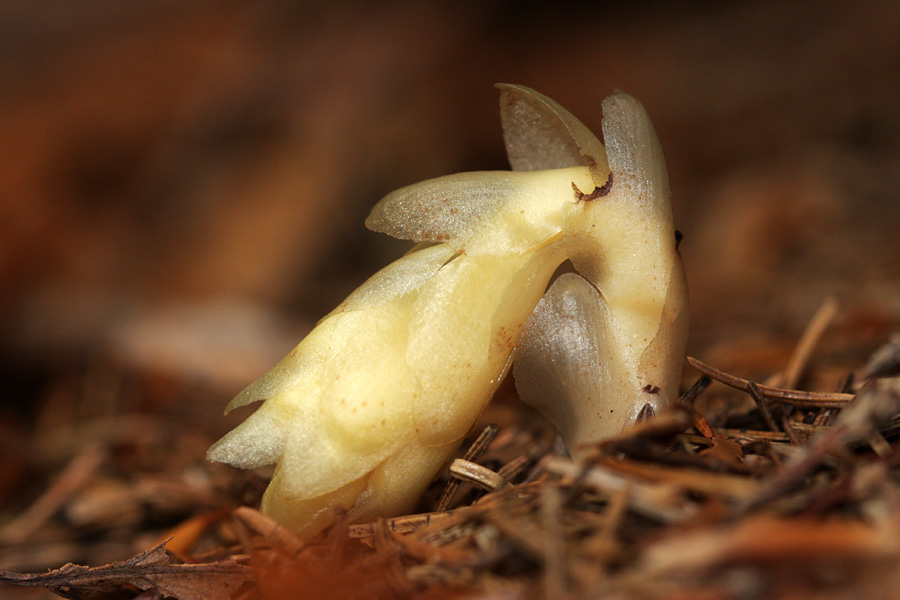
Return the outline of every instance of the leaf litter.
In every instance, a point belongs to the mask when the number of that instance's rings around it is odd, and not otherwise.
[[[208,598],[227,598],[246,581],[248,568],[230,560],[191,565],[174,563],[166,552],[164,542],[128,560],[94,568],[75,565],[70,563],[53,572],[42,574],[21,574],[0,572],[0,581],[26,586],[42,586],[65,598],[73,600],[90,600],[109,597],[129,586],[141,590],[156,589],[161,595],[186,600],[204,600]]]
[[[21,586],[38,586],[72,599],[149,598],[272,600],[286,598],[890,598],[900,583],[900,381],[891,371],[896,338],[858,361],[859,382],[846,373],[829,389],[799,389],[805,381],[823,381],[813,357],[837,309],[826,304],[812,320],[783,369],[758,382],[691,358],[686,390],[677,405],[590,449],[587,459],[575,463],[562,452],[552,430],[525,408],[502,396],[486,416],[497,423],[484,426],[421,502],[418,513],[367,523],[350,523],[341,511],[334,526],[307,543],[251,507],[262,489],[261,476],[176,461],[182,476],[143,474],[143,496],[132,486],[101,486],[110,463],[121,459],[120,442],[97,442],[71,458],[45,492],[2,528],[2,557],[56,544],[69,551],[87,533],[114,538],[116,529],[127,529],[133,541],[153,531],[148,524],[162,513],[181,516],[166,531],[174,537],[128,559],[93,568],[70,564],[46,573],[0,572],[0,581]],[[78,522],[74,506],[101,497],[102,488],[116,501],[144,506],[140,519],[124,511]],[[161,501],[164,489],[183,504]],[[184,475],[202,473],[202,486]]]

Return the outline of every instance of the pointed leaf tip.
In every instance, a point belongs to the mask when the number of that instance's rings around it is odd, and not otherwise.
[[[601,187],[607,180],[609,171],[604,144],[583,123],[555,101],[528,87],[510,84],[496,84],[500,92],[500,111],[505,143],[510,163],[514,171],[531,171],[583,166],[591,168],[596,186]]]

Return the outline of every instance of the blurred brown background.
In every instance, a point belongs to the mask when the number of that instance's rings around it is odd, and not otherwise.
[[[900,181],[900,9],[895,2],[823,3],[804,2],[670,3],[563,3],[554,8],[518,3],[386,3],[186,2],[127,3],[98,0],[83,3],[13,1],[0,7],[0,282],[8,358],[40,362],[51,352],[82,353],[108,343],[147,359],[154,334],[163,346],[188,335],[219,336],[212,345],[245,345],[256,328],[282,329],[269,318],[315,319],[403,247],[364,230],[362,220],[381,195],[401,185],[461,170],[505,168],[493,83],[502,80],[530,85],[555,98],[598,131],[601,99],[619,87],[646,103],[666,148],[699,328],[717,312],[757,313],[772,319],[797,287],[815,304],[830,291],[861,297],[890,294],[897,281],[896,238]]]
[[[33,424],[54,421],[61,409],[103,412],[109,404],[83,409],[88,387],[115,373],[111,403],[126,413],[149,403],[185,401],[187,421],[222,432],[218,411],[227,399],[295,345],[306,329],[372,272],[398,256],[406,246],[365,230],[362,220],[379,197],[402,185],[462,170],[506,169],[494,82],[522,83],[550,95],[599,132],[601,100],[618,87],[635,95],[648,107],[666,151],[692,293],[694,353],[763,333],[794,339],[819,303],[834,293],[843,301],[841,319],[868,327],[879,342],[900,319],[900,76],[900,4],[889,0],[837,4],[797,0],[762,2],[560,2],[552,6],[508,1],[347,3],[89,0],[85,2],[13,0],[0,4],[0,370],[0,399],[8,464],[20,470],[0,478],[0,492],[18,491],[24,467],[9,457]],[[121,372],[153,377],[134,398],[121,392]],[[171,381],[191,383],[174,394]]]

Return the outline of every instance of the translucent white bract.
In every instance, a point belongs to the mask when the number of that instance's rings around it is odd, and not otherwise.
[[[262,502],[262,510],[306,537],[331,524],[335,506],[344,506],[356,522],[408,511],[476,421],[509,368],[515,347],[517,384],[524,399],[544,412],[560,429],[571,448],[621,431],[647,402],[656,407],[675,397],[686,338],[686,289],[675,240],[665,167],[659,145],[645,111],[636,100],[620,92],[605,100],[603,128],[608,150],[589,130],[558,104],[528,88],[501,84],[501,115],[512,172],[480,172],[447,176],[399,189],[376,205],[366,223],[371,229],[421,243],[411,252],[374,275],[323,320],[286,358],[235,398],[226,410],[265,399],[263,406],[210,449],[207,457],[245,469],[275,463],[277,469]],[[569,258],[577,272],[564,275],[546,290],[554,271]]]

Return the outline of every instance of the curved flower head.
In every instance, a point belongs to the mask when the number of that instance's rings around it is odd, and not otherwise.
[[[573,141],[567,146],[556,143],[557,152],[548,154],[547,163],[560,164],[563,158],[591,167],[593,189],[583,188],[573,182],[574,200],[563,208],[563,228],[568,254],[575,271],[558,277],[529,318],[517,348],[514,374],[521,397],[552,420],[562,434],[572,455],[582,454],[588,444],[615,435],[635,421],[645,406],[655,410],[676,399],[688,331],[687,288],[672,213],[667,171],[659,139],[643,106],[633,97],[619,91],[603,101],[603,130],[606,151],[599,160],[597,154],[602,145],[550,99],[539,95],[529,99],[527,112],[515,107],[515,97],[509,101],[513,114],[537,113],[531,104],[547,104],[545,111],[560,115],[555,124],[560,137]],[[508,148],[519,146],[522,134],[506,133]]]
[[[504,134],[513,172],[466,173],[439,178],[397,190],[377,204],[365,223],[372,229],[421,243],[411,252],[375,274],[326,317],[286,358],[233,399],[227,410],[265,399],[263,406],[210,449],[207,457],[246,469],[275,462],[276,472],[262,502],[262,510],[307,537],[331,523],[335,506],[343,506],[357,522],[408,511],[476,421],[509,368],[516,348],[516,376],[522,395],[555,422],[572,445],[620,430],[630,417],[598,420],[596,429],[578,422],[600,404],[626,415],[637,414],[627,406],[646,399],[631,393],[635,384],[651,383],[659,401],[672,396],[683,353],[684,287],[671,227],[667,188],[658,187],[661,155],[646,152],[625,135],[633,126],[650,126],[634,116],[639,103],[619,94],[627,108],[612,110],[603,123],[611,153],[584,125],[551,100],[525,87],[500,86]],[[548,291],[547,286],[558,266],[569,258],[579,273],[559,278]],[[596,381],[599,392],[577,380],[584,375]],[[638,279],[643,264],[653,283]],[[649,137],[642,129],[633,136],[643,144]]]

